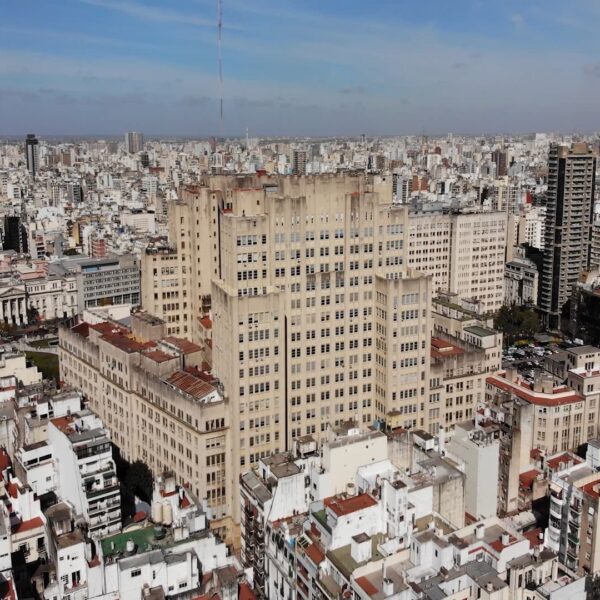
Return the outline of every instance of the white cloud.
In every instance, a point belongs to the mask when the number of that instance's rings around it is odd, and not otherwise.
[[[521,29],[525,26],[525,20],[523,16],[519,13],[515,13],[511,14],[510,19],[515,28],[520,30]]]

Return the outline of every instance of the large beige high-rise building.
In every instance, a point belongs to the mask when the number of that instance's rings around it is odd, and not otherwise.
[[[430,410],[433,277],[423,267],[432,268],[432,259],[416,265],[407,260],[411,227],[410,207],[392,203],[392,178],[379,175],[342,174],[307,177],[213,176],[183,190],[180,200],[170,205],[169,224],[172,247],[149,247],[142,261],[144,303],[149,310],[159,313],[168,331],[189,337],[205,348],[202,361],[212,361],[212,371],[225,400],[202,408],[236,435],[227,436],[227,498],[237,498],[238,475],[269,454],[291,449],[294,440],[309,435],[318,440],[331,426],[353,419],[362,427],[384,418],[400,426],[434,430],[467,417],[477,398],[475,386],[467,399],[456,399],[459,410]],[[155,471],[173,467],[186,477],[185,459],[160,447],[155,455],[144,442],[142,405],[151,401],[140,397],[142,371],[169,383],[171,362],[155,364],[144,355],[163,358],[141,345],[148,339],[165,348],[153,335],[133,334],[131,343],[120,337],[115,351],[113,336],[106,334],[97,341],[100,354],[84,341],[65,335],[63,378],[84,390],[100,404],[104,389],[114,396],[104,360],[116,353],[118,365],[123,362],[118,344],[124,344],[134,377],[127,400],[105,416],[117,444],[124,444],[126,456],[147,459]],[[473,349],[489,331],[461,332],[465,355],[435,367],[443,378],[464,375],[471,354],[486,363],[486,350]],[[467,231],[480,236],[471,245],[481,246],[480,229],[472,225],[478,215],[440,215],[450,224],[435,234],[448,260],[453,258],[453,240],[445,241],[447,230]],[[201,494],[212,489],[193,465],[191,475]],[[201,432],[194,436],[192,426],[192,444],[208,451]],[[234,523],[239,523],[239,508],[235,502],[228,506]],[[163,443],[186,446],[187,438],[168,438]],[[459,240],[455,245],[460,260],[467,244]],[[158,413],[166,412],[166,426],[172,429],[169,405]],[[448,394],[438,395],[433,402],[445,402]],[[478,300],[470,300],[470,308],[479,307]],[[477,374],[486,368],[477,364]],[[465,390],[472,389],[465,378]]]
[[[238,419],[240,468],[248,467],[272,452],[289,448],[293,439],[308,434],[318,437],[328,426],[353,417],[365,425],[395,409],[406,411],[406,424],[424,426],[419,397],[427,393],[428,343],[430,328],[430,278],[405,268],[404,256],[407,209],[390,205],[391,179],[347,175],[312,178],[283,178],[271,189],[229,189],[220,217],[219,276],[214,277],[212,287],[213,343],[213,367],[238,410],[233,416],[232,428]]]
[[[456,293],[461,299],[478,299],[478,311],[483,314],[496,312],[503,305],[503,281],[507,232],[507,215],[502,212],[475,212],[432,210],[410,212],[407,266],[432,275],[434,294],[438,291]]]
[[[187,309],[188,297],[188,289],[183,284],[183,277],[182,266],[175,248],[164,242],[158,241],[148,244],[141,256],[141,299],[142,305],[147,312],[160,318],[165,321],[166,333],[171,335],[189,337],[191,336],[191,324],[189,320],[190,315]]]

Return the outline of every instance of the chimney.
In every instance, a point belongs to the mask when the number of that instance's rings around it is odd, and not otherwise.
[[[505,370],[505,378],[509,381],[515,383],[518,377],[518,372],[514,367],[510,366],[507,366]]]
[[[394,593],[394,585],[392,580],[386,577],[383,580],[383,590],[382,588],[384,598],[386,598],[391,597]]]
[[[510,542],[510,536],[507,532],[503,533],[501,537],[501,541],[503,546],[508,546]]]
[[[476,539],[481,540],[484,538],[485,529],[484,525],[480,523],[481,524],[476,525],[475,528],[475,535]]]

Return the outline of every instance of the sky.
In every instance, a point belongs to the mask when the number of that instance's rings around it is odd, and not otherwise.
[[[222,0],[223,12],[224,135],[276,136],[389,135],[463,133],[526,133],[538,131],[585,132],[600,130],[600,0]],[[218,0],[0,0],[0,137],[34,132],[42,136],[77,135],[119,135],[128,130],[142,131],[147,135],[207,136],[220,134],[216,20]]]

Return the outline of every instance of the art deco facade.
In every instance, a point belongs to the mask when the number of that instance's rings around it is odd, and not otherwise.
[[[448,360],[438,360],[436,381],[446,389],[448,378],[460,378],[456,393],[431,394],[432,276],[422,269],[408,265],[407,252],[410,229],[409,207],[391,203],[391,177],[342,174],[313,177],[214,176],[184,189],[181,200],[170,205],[169,236],[175,248],[148,248],[142,260],[144,304],[166,320],[166,331],[189,337],[204,347],[203,359],[212,363],[212,373],[224,392],[224,403],[207,405],[236,435],[226,436],[228,469],[227,480],[235,491],[240,473],[256,465],[261,458],[292,448],[293,441],[309,434],[319,441],[329,426],[353,419],[363,428],[382,418],[396,425],[436,431],[472,415],[484,374],[498,362],[489,354],[498,342],[495,333],[475,326],[487,324],[479,318],[496,300],[470,300],[473,331],[453,332],[457,349]],[[95,373],[113,393],[102,357],[115,355],[118,364],[132,359],[128,397],[115,409],[97,408],[127,456],[145,459],[156,472],[166,467],[179,469],[185,480],[201,477],[184,457],[151,446],[156,442],[143,428],[142,383],[137,380],[157,368],[164,379],[166,366],[148,360],[146,347],[136,345],[149,338],[132,334],[123,351],[106,332],[79,359],[76,348],[90,343],[70,333],[63,335],[74,350],[65,349],[64,378],[95,398],[102,396],[102,387],[87,391]],[[480,215],[447,215],[460,237]],[[235,523],[239,523],[239,506],[227,507]],[[205,442],[191,427],[192,444]],[[464,288],[470,296],[477,293],[470,284]],[[457,257],[467,242],[457,242]],[[154,433],[164,430],[161,420]],[[450,244],[446,256],[455,256]],[[477,241],[484,241],[477,228]]]
[[[504,272],[507,221],[506,214],[502,212],[472,212],[428,210],[410,213],[407,263],[410,267],[432,275],[433,292],[452,292],[464,299],[477,299],[479,303],[479,310],[482,314],[496,312],[503,304],[503,286],[502,279]]]
[[[213,526],[226,535],[231,535],[226,518],[232,514],[230,500],[232,496],[230,473],[226,469],[226,459],[231,451],[229,435],[229,410],[213,379],[201,371],[202,361],[201,348],[183,339],[164,336],[164,322],[140,313],[134,315],[132,330],[107,322],[92,325],[81,323],[70,329],[61,328],[59,349],[61,380],[82,390],[92,409],[99,415],[125,459],[129,461],[143,460],[157,476],[170,470],[200,498],[206,498],[214,521]]]

